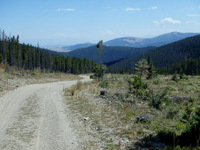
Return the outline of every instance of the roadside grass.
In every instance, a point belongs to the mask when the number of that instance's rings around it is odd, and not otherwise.
[[[1,64],[0,67],[0,95],[6,92],[14,89],[18,87],[30,84],[46,83],[50,82],[54,82],[68,80],[76,80],[81,79],[81,77],[71,74],[59,73],[44,71],[39,70],[41,69],[36,69],[32,71],[28,70],[19,70],[15,67],[9,67],[5,65]]]
[[[196,113],[195,112],[200,103],[199,99],[200,97],[199,93],[200,89],[200,76],[188,76],[188,79],[183,79],[176,82],[172,81],[172,76],[168,75],[169,76],[160,75],[150,80],[145,80],[149,88],[156,92],[167,90],[167,96],[170,100],[167,102],[162,104],[161,110],[151,107],[148,100],[142,99],[129,91],[129,81],[134,79],[132,75],[107,74],[103,82],[94,81],[89,83],[79,83],[65,90],[66,101],[65,101],[74,116],[74,121],[77,126],[76,126],[82,134],[81,136],[85,136],[86,142],[83,142],[83,148],[88,149],[134,149],[138,148],[167,149],[174,148],[179,146],[179,138],[186,130],[190,128],[192,121],[186,117],[186,119],[184,118],[190,110],[189,117]],[[168,145],[158,136],[161,132],[174,134],[174,140],[169,141]],[[146,123],[137,123],[137,116],[141,115],[149,115],[151,121]],[[108,90],[108,95],[103,98],[99,96],[101,90]],[[133,99],[134,103],[123,102],[122,99],[127,99],[125,98]],[[115,99],[111,98],[115,95],[119,95]]]
[[[52,78],[50,77],[57,79],[69,79],[76,80],[81,78],[76,75],[70,74],[69,74],[58,72],[51,72],[47,70],[42,70],[38,68],[36,68],[33,70],[27,70],[19,69],[16,67],[12,67],[8,66],[0,65],[1,72],[5,72],[5,73],[13,76],[30,77],[39,79],[42,78]]]

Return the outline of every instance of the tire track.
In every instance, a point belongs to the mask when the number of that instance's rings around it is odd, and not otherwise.
[[[0,98],[0,149],[5,150],[56,150],[54,149],[63,150],[71,150],[78,149],[79,138],[73,128],[70,120],[66,113],[66,107],[62,100],[63,100],[63,89],[71,86],[77,83],[77,81],[64,81],[62,82],[58,82],[43,84],[38,84],[25,86],[8,93]],[[91,81],[88,77],[80,81]]]

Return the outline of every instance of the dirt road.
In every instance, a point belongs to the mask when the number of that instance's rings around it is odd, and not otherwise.
[[[25,86],[17,89],[8,93],[0,98],[0,149],[3,150],[70,150],[79,149],[78,144],[79,140],[76,131],[74,131],[67,112],[68,111],[63,101],[63,89],[69,87],[78,81],[63,81],[61,82],[50,83],[44,84],[37,84]],[[88,81],[90,80],[87,76],[82,81]]]

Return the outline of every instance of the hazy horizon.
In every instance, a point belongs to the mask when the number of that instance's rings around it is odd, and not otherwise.
[[[133,37],[148,38],[171,32],[194,33],[200,33],[200,2],[197,0],[173,0],[166,1],[156,0],[122,0],[100,0],[87,0],[83,1],[79,0],[73,1],[57,0],[59,1],[47,0],[28,0],[30,1],[22,0],[18,1],[11,0],[7,1],[2,1],[0,7],[0,12],[1,18],[0,29],[5,31],[8,35],[20,35],[20,43],[29,43],[35,45],[39,43],[41,47],[49,45],[71,45],[89,42],[94,44],[100,40],[107,41],[115,38],[124,37]]]

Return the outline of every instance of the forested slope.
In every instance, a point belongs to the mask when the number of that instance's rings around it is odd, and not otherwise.
[[[74,74],[87,73],[92,71],[95,64],[95,62],[94,61],[90,61],[86,58],[82,59],[78,58],[65,57],[60,53],[39,48],[39,46],[36,47],[31,45],[24,44],[20,44],[19,41],[19,36],[7,37],[4,31],[0,34],[0,63],[2,63],[6,64],[10,66],[15,66],[19,69],[31,70],[38,69],[58,72],[72,73]]]
[[[143,54],[152,50],[156,48],[154,47],[139,48],[125,47],[119,47],[103,46],[102,55],[102,59],[103,63],[106,63],[122,59],[127,58],[138,55]],[[97,62],[100,62],[100,58],[97,54],[97,50],[96,46],[92,46],[92,47],[78,49],[70,52],[64,53],[67,56],[82,58],[83,58],[87,57],[89,60],[93,60]]]
[[[114,64],[109,67],[111,72],[117,72],[121,70],[122,69],[132,69],[134,68],[134,64],[140,59],[143,58],[147,58],[147,56],[150,56],[153,61],[155,67],[158,68],[171,68],[173,63],[178,63],[184,60],[187,62],[187,60],[191,58],[196,59],[199,57],[200,57],[200,35],[198,35],[196,36],[184,39],[180,41],[179,41],[157,48],[156,49],[149,52],[144,55],[142,55],[135,57],[131,57],[131,58],[120,61]],[[196,64],[197,68],[198,68],[200,64]],[[195,62],[198,63],[198,62],[199,61]]]

